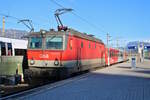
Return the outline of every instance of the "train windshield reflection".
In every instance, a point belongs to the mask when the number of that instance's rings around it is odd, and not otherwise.
[[[31,37],[30,39],[30,43],[29,47],[32,49],[38,49],[42,48],[42,37]]]
[[[63,49],[63,37],[61,36],[48,36],[50,37],[46,37],[46,49]]]

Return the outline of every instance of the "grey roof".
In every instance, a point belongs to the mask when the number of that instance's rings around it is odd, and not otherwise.
[[[6,29],[5,31],[5,35],[3,36],[2,29],[0,29],[0,36],[2,37],[8,38],[19,39],[23,39],[24,36],[28,34],[28,32],[23,30],[10,29]]]
[[[69,29],[66,31],[53,31],[55,30],[51,31],[44,31],[47,32],[43,35],[53,35],[51,34],[58,35],[63,34],[70,35],[68,34],[78,37],[92,41],[98,42],[102,44],[104,44],[101,39],[96,38],[92,35],[90,33],[90,35],[83,33],[77,31],[73,29]],[[41,32],[33,32],[35,33],[30,33],[28,36],[30,37],[34,35],[34,36],[37,35],[37,36],[41,35]]]

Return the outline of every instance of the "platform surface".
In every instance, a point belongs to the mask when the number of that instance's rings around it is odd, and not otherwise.
[[[105,68],[90,72],[88,75],[82,78],[73,80],[73,81],[67,83],[54,88],[47,89],[36,92],[38,93],[31,94],[28,96],[22,97],[22,99],[27,100],[150,100],[150,61],[146,60],[142,63],[139,63],[135,66],[137,66],[136,70],[131,68],[131,63],[129,62],[114,65],[110,67]],[[68,81],[70,80],[65,80]]]

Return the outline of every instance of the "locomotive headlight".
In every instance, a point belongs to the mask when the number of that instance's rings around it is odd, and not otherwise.
[[[34,60],[30,60],[30,64],[33,65],[35,64],[35,61]]]
[[[56,66],[60,65],[59,64],[59,63],[58,59],[55,59],[54,64]]]

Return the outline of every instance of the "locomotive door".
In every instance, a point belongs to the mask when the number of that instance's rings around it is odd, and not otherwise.
[[[81,69],[81,49],[80,45],[78,45],[77,48],[77,66],[79,72]],[[81,43],[77,43],[79,44]]]

